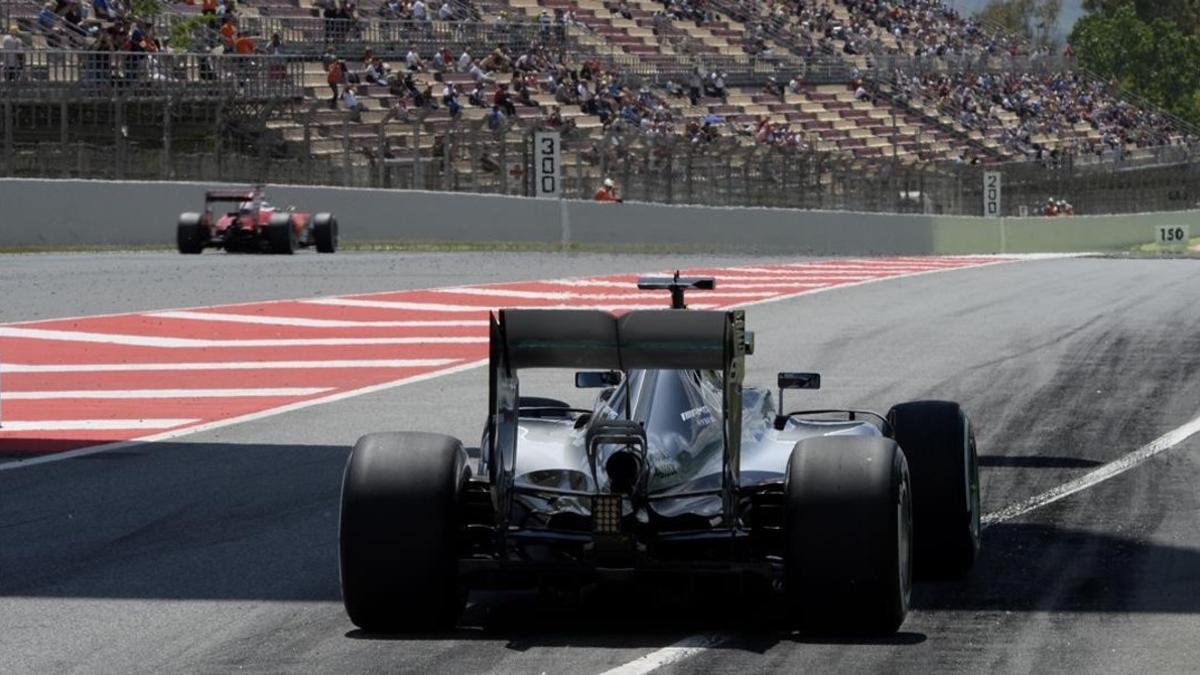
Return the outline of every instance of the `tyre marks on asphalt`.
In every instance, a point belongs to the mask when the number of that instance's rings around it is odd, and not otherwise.
[[[169,310],[0,325],[0,445],[1,469],[63,457],[101,451],[121,442],[159,440],[417,381],[479,365],[486,356],[488,312],[500,308],[593,308],[615,312],[666,307],[666,294],[638,290],[634,273],[579,279],[553,279]],[[768,302],[851,285],[1012,261],[1015,257],[966,257],[823,260],[814,262],[684,270],[684,274],[717,277],[717,289],[689,293],[690,307],[720,309]]]

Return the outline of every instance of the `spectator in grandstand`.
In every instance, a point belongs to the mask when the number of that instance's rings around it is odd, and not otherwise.
[[[467,49],[465,49],[458,59],[457,64],[457,72],[469,72],[474,62]]]
[[[264,52],[270,55],[277,56],[283,55],[285,52],[285,47],[279,33],[273,33],[268,43],[264,49]]]
[[[505,49],[503,44],[497,44],[496,48],[480,63],[481,67],[489,71],[507,72],[511,69],[512,59]]]
[[[46,2],[40,11],[37,17],[37,22],[39,27],[44,33],[53,34],[56,28],[58,21],[58,16],[56,12],[56,2]]]
[[[777,97],[782,103],[786,94],[783,86],[779,84],[774,76],[770,76],[764,88],[764,93],[771,96]]]
[[[427,8],[425,4],[422,0],[414,0],[409,9],[411,17],[414,21],[421,22],[428,21],[429,17]]]
[[[497,106],[493,106],[490,112],[486,115],[485,120],[488,128],[494,131],[499,130],[505,125],[505,118],[504,114]]]
[[[377,12],[378,16],[386,21],[396,21],[403,20],[406,16],[403,4],[398,0],[387,0],[378,7]]]
[[[245,33],[239,32],[234,43],[234,50],[236,54],[243,56],[252,55],[258,51],[257,45],[254,39],[249,35]],[[249,66],[249,62],[244,62],[244,65]]]
[[[724,73],[720,73],[713,71],[709,76],[705,84],[705,94],[725,100],[727,92],[725,84]]]
[[[223,17],[220,21],[220,27],[218,31],[225,53],[233,53],[235,49],[235,43],[237,31],[237,27],[233,17]]]
[[[112,21],[118,18],[112,8],[108,0],[92,0],[92,15],[98,19],[108,21]],[[215,4],[214,9],[215,12]]]
[[[215,16],[218,8],[218,0],[201,0],[201,15]]]
[[[594,195],[594,201],[609,203],[622,203],[623,201],[619,196],[614,181],[610,178],[605,178],[600,186],[596,191]]]
[[[442,95],[442,103],[448,110],[452,118],[457,118],[461,111],[461,107],[458,101],[459,92],[457,86],[452,83],[444,84]]]
[[[512,101],[507,85],[502,83],[498,87],[493,98],[493,106],[499,109],[507,116],[511,117],[516,115],[515,105]]]
[[[486,107],[485,93],[481,85],[476,84],[468,94],[468,102],[472,105],[480,107]]]
[[[346,86],[342,93],[342,101],[346,109],[350,114],[350,119],[356,122],[360,121],[361,117],[362,105],[357,96],[353,87]]]
[[[704,77],[698,66],[696,71],[692,72],[689,78],[688,87],[688,95],[691,106],[697,105],[699,100],[703,93]]]
[[[21,39],[18,25],[14,24],[9,27],[8,33],[0,41],[0,51],[3,55],[2,63],[5,81],[14,81],[19,79],[23,70],[25,45]]]
[[[447,47],[444,46],[436,52],[431,60],[430,65],[431,69],[437,73],[441,73],[452,72],[456,63],[453,55]]]
[[[373,57],[365,70],[364,76],[367,83],[385,86],[389,86],[392,74],[389,67],[383,61],[380,57]]]
[[[424,62],[413,48],[410,48],[406,54],[405,61],[407,69],[412,72],[419,72],[425,70],[425,64]]]
[[[344,82],[346,74],[346,68],[343,60],[339,59],[335,59],[327,66],[327,82],[330,87],[332,93],[330,103],[330,108],[336,108],[339,94],[339,87]]]
[[[523,106],[530,107],[538,107],[538,103],[532,98],[532,92],[528,85],[528,82],[521,80],[516,88],[517,94],[517,99]]]
[[[468,72],[476,84],[483,85],[491,82],[492,80],[491,76],[481,68],[479,63],[473,62],[469,68]]]
[[[444,21],[451,21],[455,19],[455,12],[448,2],[444,1],[439,9],[438,16],[439,20]]]

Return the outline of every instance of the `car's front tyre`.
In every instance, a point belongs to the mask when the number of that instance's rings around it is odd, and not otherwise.
[[[337,251],[339,240],[338,222],[332,214],[326,213],[317,213],[313,219],[313,236],[315,240],[316,248],[319,253],[333,253]]]
[[[946,401],[917,401],[896,405],[888,413],[887,418],[895,439],[907,457],[912,475],[915,537],[914,542],[914,565],[918,576],[924,578],[954,578],[966,576],[973,567],[980,549],[981,533],[980,489],[975,441],[969,419],[957,403]]]
[[[364,630],[375,632],[426,631],[453,628],[463,608],[465,597],[458,583],[457,566],[458,515],[460,490],[468,475],[467,455],[458,439],[436,434],[407,432],[370,434],[361,438],[351,452],[343,478],[339,539],[341,588],[345,608],[352,622]]]

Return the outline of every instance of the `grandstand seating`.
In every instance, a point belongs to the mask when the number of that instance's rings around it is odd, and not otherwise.
[[[712,0],[702,3],[649,0],[478,0],[468,5],[454,0],[455,15],[479,18],[472,26],[500,26],[509,48],[525,49],[544,36],[537,28],[540,17],[568,13],[567,39],[573,61],[597,55],[611,72],[634,66],[638,77],[620,78],[626,85],[649,85],[664,103],[675,134],[716,119],[719,135],[741,139],[744,144],[781,143],[857,158],[883,157],[902,162],[975,159],[989,161],[1028,157],[1042,150],[1130,151],[1140,147],[1186,142],[1190,138],[1174,121],[1122,101],[1088,79],[1017,72],[991,90],[975,80],[1025,48],[1014,39],[983,28],[933,0],[785,0],[769,4],[755,0]],[[463,33],[440,21],[423,26],[382,24],[376,14],[382,0],[364,0],[359,6],[354,39],[331,41],[316,0],[240,0],[237,13],[243,29],[265,39],[270,32],[283,32],[290,51],[303,55],[304,113],[270,123],[286,141],[297,143],[294,152],[344,153],[348,137],[356,154],[378,146],[381,136],[394,148],[426,153],[454,122],[443,107],[420,117],[421,134],[391,113],[397,97],[384,86],[357,83],[361,111],[330,110],[320,104],[329,94],[320,52],[332,47],[361,74],[357,62],[366,46],[384,46],[393,74],[405,71],[398,57],[411,45],[426,59],[443,46],[455,51],[473,46],[472,55],[482,57],[493,32]],[[862,70],[868,96],[856,96],[857,82],[805,82],[781,96],[765,93],[757,66],[767,54],[782,83],[806,66],[802,55],[832,56]],[[702,97],[695,101],[668,93],[666,72],[678,82],[692,64],[756,74],[758,82],[730,85],[724,98]],[[871,70],[882,53],[937,58],[966,55],[975,57],[982,70],[920,76]],[[38,5],[30,0],[13,0],[11,14],[41,47],[48,43],[36,24]],[[553,94],[541,87],[531,95],[535,106],[517,106],[517,123],[536,124],[556,102]],[[560,104],[561,115],[582,133],[592,134],[602,128],[601,120],[575,104]],[[437,97],[443,83],[474,84],[468,73],[415,73],[417,87],[432,86]],[[461,124],[480,124],[487,109],[468,105],[463,91]],[[199,6],[175,2],[165,6],[175,15],[193,15]],[[1016,97],[1011,81],[1026,88],[1018,105]],[[497,85],[487,84],[483,93],[489,101]],[[434,0],[427,11],[435,16],[441,1]],[[1067,108],[1086,95],[1087,104]],[[406,147],[419,137],[420,148]],[[525,32],[502,28],[520,25]]]

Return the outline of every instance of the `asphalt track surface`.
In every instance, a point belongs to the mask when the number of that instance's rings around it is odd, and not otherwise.
[[[384,429],[421,429],[477,439],[486,403],[485,373],[473,370],[170,441],[0,472],[0,672],[596,672],[629,664],[689,637],[708,636],[709,647],[656,672],[1130,672],[1195,672],[1200,661],[1200,496],[1200,437],[1195,436],[1110,480],[985,530],[981,562],[965,582],[919,585],[903,632],[887,639],[849,640],[776,631],[751,619],[757,612],[704,587],[688,593],[595,593],[578,601],[508,593],[475,597],[459,631],[389,639],[356,632],[340,608],[336,562],[337,498],[347,448],[361,432]],[[751,307],[746,320],[759,339],[746,379],[768,384],[779,370],[821,370],[825,389],[791,398],[816,405],[883,408],[902,400],[929,397],[959,399],[974,418],[980,448],[985,512],[994,513],[1118,459],[1200,415],[1200,262],[1080,258],[1022,262],[886,281]],[[270,258],[201,256],[199,271],[170,255],[21,256],[0,264],[4,321],[226,302],[704,265],[759,264],[764,260],[481,254],[406,256],[298,256],[281,264]],[[579,400],[576,391],[529,378],[522,390]],[[309,277],[308,264],[319,264],[328,278]]]

